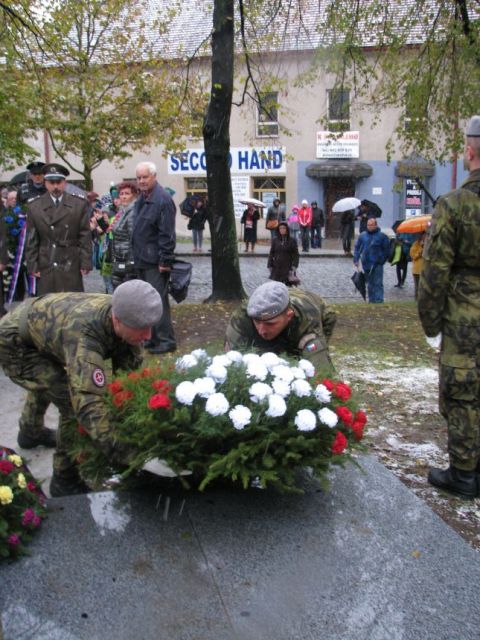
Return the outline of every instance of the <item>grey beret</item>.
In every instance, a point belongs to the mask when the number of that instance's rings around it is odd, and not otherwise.
[[[114,314],[122,323],[131,328],[138,329],[150,327],[159,321],[163,312],[163,307],[160,295],[153,286],[141,280],[136,279],[134,280],[126,281],[116,288],[112,296],[112,310]]]
[[[480,137],[480,115],[474,115],[469,121],[466,128],[466,132],[465,132],[467,137]]]
[[[285,284],[275,281],[262,284],[254,291],[249,300],[247,307],[247,313],[249,317],[261,320],[268,320],[280,314],[288,307],[289,301],[289,295],[288,288]]]

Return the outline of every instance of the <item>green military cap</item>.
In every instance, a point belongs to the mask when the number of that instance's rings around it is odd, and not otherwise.
[[[131,328],[140,329],[150,327],[159,322],[163,312],[163,307],[160,295],[153,286],[146,282],[138,279],[134,279],[123,283],[116,288],[112,296],[112,310],[117,319],[125,325]]]
[[[247,307],[247,313],[249,317],[260,320],[268,320],[282,313],[289,306],[289,294],[287,286],[280,282],[272,281],[260,285],[253,293],[249,300]]]
[[[480,115],[474,115],[469,121],[466,128],[466,132],[465,132],[467,137],[480,137]]]
[[[46,180],[64,180],[70,173],[68,169],[62,165],[55,163],[50,163],[43,166],[42,172]]]

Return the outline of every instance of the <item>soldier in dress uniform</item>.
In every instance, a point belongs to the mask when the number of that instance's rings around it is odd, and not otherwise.
[[[36,277],[37,294],[67,291],[83,291],[83,277],[92,269],[92,244],[89,220],[89,211],[87,199],[79,194],[70,194],[65,191],[66,178],[69,174],[68,169],[58,164],[46,164],[43,169],[47,193],[35,199],[29,201],[27,215],[27,232],[26,259],[28,273]]]
[[[336,313],[327,307],[323,300],[318,295],[297,289],[290,291],[285,284],[275,281],[262,284],[254,292],[247,303],[242,304],[233,314],[226,331],[225,350],[236,349],[243,351],[254,348],[262,353],[267,352],[281,353],[310,360],[318,372],[332,373],[334,368],[329,355],[328,343],[333,331],[336,320]]]
[[[26,183],[22,184],[19,190],[18,189],[17,200],[18,204],[25,205],[30,200],[45,194],[47,190],[44,183],[43,169],[46,163],[39,161],[34,161],[27,165],[26,169],[30,172],[30,176]]]
[[[480,206],[480,115],[473,116],[467,125],[464,158],[469,175],[459,188],[438,199],[427,235],[423,254],[424,264],[418,291],[418,306],[421,323],[427,336],[432,337],[441,334],[439,401],[441,413],[447,421],[448,437],[449,469],[430,468],[428,479],[430,484],[471,499],[479,494],[480,454]]]
[[[0,320],[0,363],[9,378],[43,403],[56,405],[60,414],[53,475],[50,487],[51,495],[56,496],[87,492],[90,488],[80,480],[75,462],[70,458],[67,448],[69,433],[80,425],[106,455],[119,462],[127,462],[130,451],[122,447],[112,439],[107,407],[103,397],[106,389],[107,377],[104,361],[111,360],[113,374],[119,370],[131,370],[141,365],[143,354],[142,342],[151,338],[151,327],[160,320],[162,313],[161,297],[151,285],[139,280],[130,280],[119,286],[112,296],[103,294],[61,293],[32,298],[19,305]],[[35,423],[37,414],[29,415],[32,405],[27,401],[23,411],[18,439],[21,447],[38,444],[47,430],[55,442],[55,432]]]

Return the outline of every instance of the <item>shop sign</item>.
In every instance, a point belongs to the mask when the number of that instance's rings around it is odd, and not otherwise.
[[[241,148],[230,148],[229,165],[232,174],[264,175],[269,173],[276,174],[286,174],[286,148],[250,147]],[[168,175],[206,175],[206,159],[204,149],[199,148],[185,150],[175,154],[168,154]]]
[[[359,158],[359,131],[350,131],[339,133],[324,131],[318,131],[316,137],[316,159],[332,159],[355,158]]]

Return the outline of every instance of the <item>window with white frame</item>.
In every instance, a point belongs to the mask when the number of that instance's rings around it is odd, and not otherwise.
[[[257,105],[257,137],[270,137],[279,135],[278,112],[278,92],[268,92],[261,94],[261,103]]]
[[[328,109],[329,131],[346,131],[350,130],[350,106],[349,91],[344,89],[332,89],[327,91],[328,105]]]

